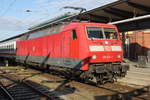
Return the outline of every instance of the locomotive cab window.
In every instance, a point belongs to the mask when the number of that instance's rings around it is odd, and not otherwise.
[[[72,30],[72,40],[76,40],[77,39],[77,35],[76,30]]]
[[[104,37],[103,32],[101,27],[87,27],[88,38],[93,39],[103,39]]]
[[[117,39],[117,33],[115,28],[104,28],[104,31],[106,39]]]
[[[87,27],[87,30],[88,38],[93,40],[94,38],[94,40],[101,39],[117,39],[117,33],[115,28],[103,27]]]

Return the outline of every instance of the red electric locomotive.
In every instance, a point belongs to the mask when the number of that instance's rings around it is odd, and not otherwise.
[[[72,23],[58,24],[50,26],[46,26],[41,28],[36,28],[20,36],[15,39],[16,43],[16,48],[13,48],[17,51],[15,52],[16,56],[12,56],[15,58],[15,61],[26,64],[29,64],[41,66],[46,66],[47,69],[53,70],[66,71],[71,73],[72,75],[75,74],[84,79],[91,79],[96,78],[98,84],[101,84],[106,82],[107,81],[112,81],[118,77],[126,76],[125,75],[128,69],[128,66],[122,65],[123,55],[123,50],[121,44],[121,42],[117,28],[113,25],[97,23],[75,22],[70,22]],[[6,55],[9,56],[8,52]],[[5,57],[7,56],[2,56]]]

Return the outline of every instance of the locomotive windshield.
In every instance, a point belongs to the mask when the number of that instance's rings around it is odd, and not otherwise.
[[[115,28],[99,27],[87,27],[88,38],[93,39],[117,39],[117,33]]]

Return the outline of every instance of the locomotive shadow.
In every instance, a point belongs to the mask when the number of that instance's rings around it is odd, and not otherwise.
[[[134,97],[135,97],[141,100],[141,99],[144,100],[150,100],[143,97],[142,96],[143,94],[147,94],[150,93],[149,88],[150,90],[150,86],[145,86],[145,87],[138,89],[133,90],[128,92],[122,93],[118,91],[110,89],[104,88],[105,89],[110,90],[115,93],[112,95],[108,95],[96,96],[95,95],[94,100],[132,100],[133,98]]]
[[[60,85],[53,91],[58,92],[59,97],[60,96],[63,95],[70,94],[74,93],[76,90],[76,88],[69,85],[67,84],[71,82],[71,80],[69,79],[65,79],[67,80],[62,81]]]
[[[50,54],[49,52],[48,54],[45,58],[40,65],[41,66],[45,66],[47,61],[48,61]]]
[[[72,82],[72,79],[66,79],[64,80],[59,80],[57,81],[53,80],[55,81],[51,80],[43,81],[40,83],[50,83],[55,84],[56,83],[60,83],[52,92],[56,93],[58,95],[56,96],[61,96],[69,94],[73,94],[77,89],[74,87],[69,85],[70,82]]]
[[[37,75],[44,74],[45,72],[46,70],[47,72],[46,68],[38,67],[33,66],[29,65],[31,66],[28,65],[29,67],[34,69],[42,71],[39,73],[35,73],[30,76],[24,78],[23,80],[25,80],[29,78],[33,77]],[[50,52],[46,57],[41,63],[40,66],[45,66],[48,59],[50,55]],[[26,65],[27,61],[27,60],[29,56],[29,53],[26,57],[25,61],[24,62]],[[27,65],[26,68],[28,68]]]
[[[66,80],[53,81],[49,80],[51,81],[47,80],[49,81],[42,81],[42,83],[46,83],[44,82],[48,83],[52,83],[52,84],[56,83],[60,83],[52,92],[58,96],[59,98],[59,96],[63,96],[69,94],[73,94],[77,89],[74,87],[69,85],[68,83],[69,83],[73,80],[69,79],[64,79]]]

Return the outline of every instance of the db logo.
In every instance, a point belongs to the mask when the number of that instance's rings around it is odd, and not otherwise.
[[[112,58],[112,56],[103,56],[103,59],[108,59]]]
[[[111,47],[109,46],[104,46],[105,51],[111,51]]]

